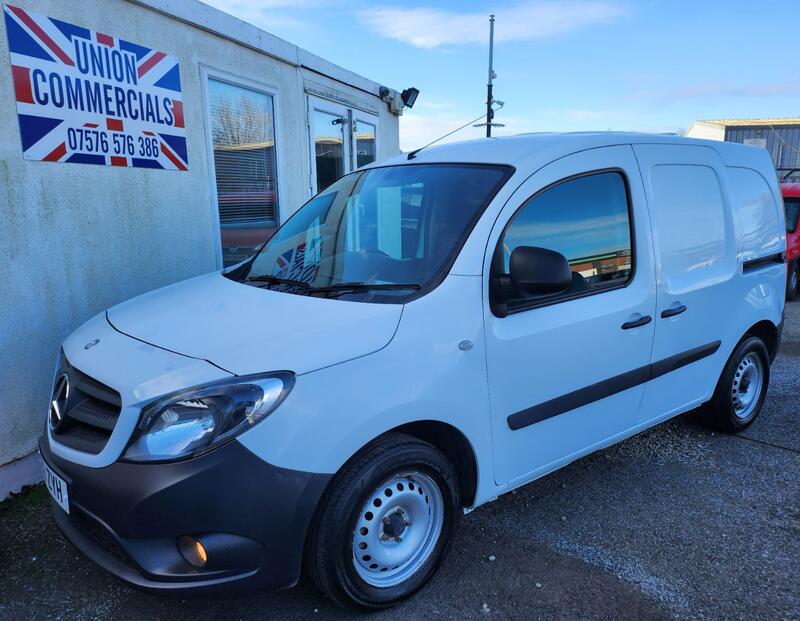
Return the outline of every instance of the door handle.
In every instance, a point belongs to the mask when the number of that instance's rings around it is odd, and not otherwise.
[[[677,306],[673,306],[661,312],[661,318],[667,318],[679,315],[687,310],[686,306],[682,304],[678,304]]]
[[[626,330],[631,329],[643,326],[649,324],[652,320],[652,316],[646,315],[642,316],[638,319],[626,322],[622,324],[621,329]]]

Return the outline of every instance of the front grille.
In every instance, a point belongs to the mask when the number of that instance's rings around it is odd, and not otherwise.
[[[86,399],[75,406],[69,413],[70,417],[91,427],[109,431],[113,431],[119,413],[119,409],[94,399]]]
[[[66,373],[69,379],[69,393],[62,421],[53,431],[54,439],[59,443],[74,449],[93,454],[99,454],[106,445],[117,422],[121,407],[121,398],[118,392],[72,366],[62,352],[60,373]]]
[[[74,377],[78,385],[77,387],[85,393],[92,395],[96,398],[119,407],[121,405],[120,396],[116,391],[95,379],[87,375],[74,367],[70,367],[72,371],[70,380]]]
[[[75,526],[88,538],[96,545],[107,554],[125,565],[132,566],[133,564],[132,560],[119,543],[116,538],[105,526],[89,515],[74,507],[70,515],[70,519]]]

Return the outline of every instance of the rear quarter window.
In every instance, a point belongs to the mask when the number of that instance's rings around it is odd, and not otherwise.
[[[765,179],[757,172],[751,169],[728,166],[727,171],[730,184],[734,223],[737,241],[737,250],[743,261],[764,257],[782,251],[781,242],[783,229],[780,219],[780,209]]]

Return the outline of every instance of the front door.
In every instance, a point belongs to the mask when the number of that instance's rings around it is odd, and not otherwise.
[[[652,241],[638,166],[630,145],[591,150],[565,157],[539,170],[518,189],[499,217],[489,241],[486,267],[486,344],[493,436],[496,482],[501,485],[538,477],[625,433],[636,424],[650,362],[656,304]],[[568,259],[574,280],[567,292],[538,298],[522,298],[509,281],[509,255],[519,246],[536,246],[558,251]]]

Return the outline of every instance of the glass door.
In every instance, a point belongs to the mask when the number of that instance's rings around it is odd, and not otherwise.
[[[349,112],[346,107],[336,103],[316,98],[309,98],[310,126],[312,141],[312,164],[313,192],[317,193],[323,190],[352,169],[350,164],[351,158],[350,147]]]
[[[312,170],[312,193],[319,193],[339,178],[357,168],[376,161],[377,157],[378,116],[348,107],[342,104],[315,97],[309,96],[308,101]]]

